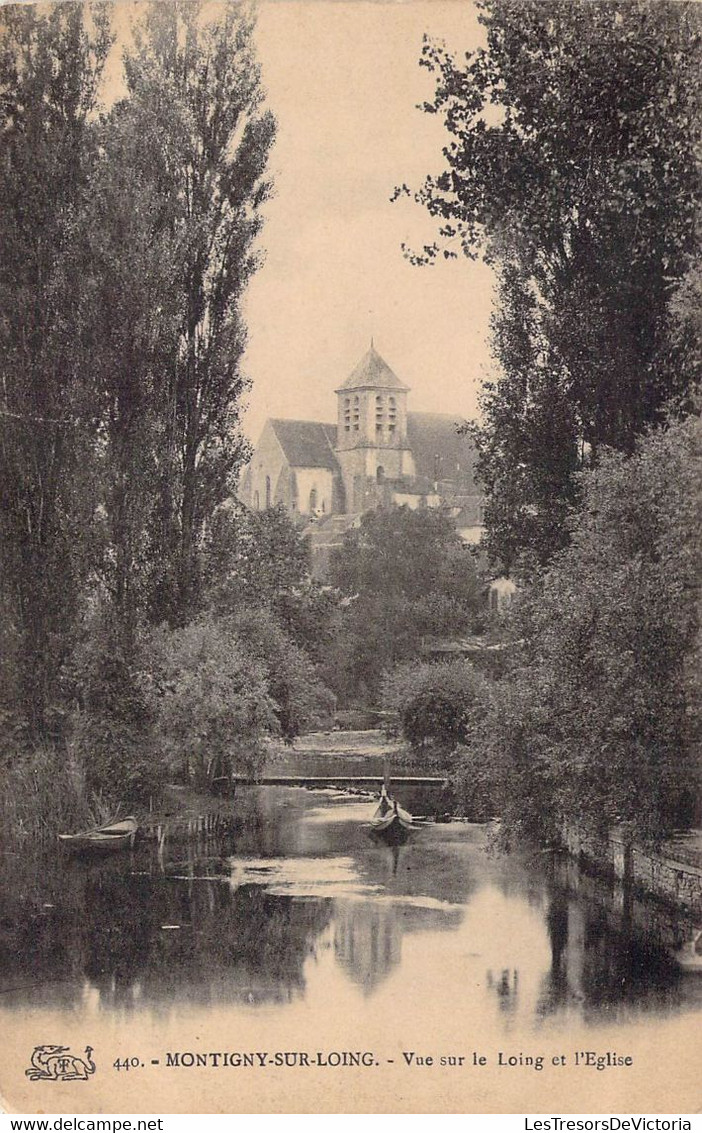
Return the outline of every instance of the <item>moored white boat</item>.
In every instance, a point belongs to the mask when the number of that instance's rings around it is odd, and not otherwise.
[[[58,834],[58,840],[67,849],[75,852],[98,853],[107,853],[129,848],[133,846],[138,829],[138,820],[133,816],[128,816],[121,820],[73,834]]]

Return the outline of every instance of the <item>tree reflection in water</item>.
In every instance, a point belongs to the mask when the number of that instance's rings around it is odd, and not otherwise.
[[[81,999],[85,979],[98,991],[101,1005],[116,1007],[165,1004],[175,997],[192,1003],[286,1001],[304,991],[303,966],[331,916],[330,900],[300,901],[271,896],[254,885],[232,891],[225,878],[173,882],[163,877],[122,874],[117,863],[85,867],[78,861],[69,865],[71,902],[42,912],[24,902],[3,908],[0,926],[0,955],[6,1004],[16,996],[24,1003],[34,987],[41,1001],[64,1004]]]
[[[8,856],[0,898],[0,992],[4,1006],[18,1008],[33,1004],[71,1010],[94,997],[101,1008],[168,1012],[176,1005],[283,1004],[304,997],[314,955],[331,959],[339,976],[370,1000],[392,975],[426,960],[426,987],[396,985],[421,1008],[422,996],[431,996],[439,937],[455,933],[456,945],[441,952],[456,959],[456,991],[512,1027],[516,1017],[541,1018],[572,1011],[585,1020],[625,1018],[630,1011],[669,1010],[695,1005],[700,995],[665,952],[680,929],[680,919],[579,872],[572,862],[535,855],[487,856],[484,831],[471,825],[425,826],[395,852],[372,842],[363,826],[363,803],[338,796],[262,788],[240,800],[237,821],[231,831],[197,839],[179,837],[173,829],[157,843],[141,844],[134,853],[95,863],[62,860],[52,853]]]
[[[680,925],[680,916],[653,902],[640,900],[628,893],[623,897],[616,883],[584,873],[575,863],[555,858],[546,915],[551,953],[551,966],[542,983],[537,1012],[541,1017],[553,1014],[571,1004],[578,1006],[586,1021],[593,1021],[604,1012],[610,1018],[625,1018],[633,1007],[673,1008],[681,1005],[689,989],[684,988],[682,974],[664,945],[673,941]]]

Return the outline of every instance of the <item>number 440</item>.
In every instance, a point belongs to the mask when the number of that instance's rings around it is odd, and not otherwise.
[[[120,1071],[127,1071],[131,1069],[140,1068],[145,1064],[137,1057],[132,1057],[121,1059],[118,1058],[113,1064],[113,1069]]]

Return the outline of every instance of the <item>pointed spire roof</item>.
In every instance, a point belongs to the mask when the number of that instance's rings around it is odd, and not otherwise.
[[[352,372],[336,392],[349,390],[370,389],[406,390],[410,389],[395,374],[375,349],[372,339],[371,346]]]

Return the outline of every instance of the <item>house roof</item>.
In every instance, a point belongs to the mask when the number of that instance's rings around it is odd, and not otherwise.
[[[334,451],[337,431],[335,426],[324,423],[300,420],[272,419],[271,424],[278,440],[290,465],[299,468],[326,468],[334,472],[339,468]]]
[[[407,413],[407,431],[408,445],[413,454],[417,477],[424,477],[433,482],[448,481],[475,493],[474,480],[475,449],[469,437],[458,433],[460,419],[451,415],[428,413]]]
[[[349,376],[336,392],[343,390],[349,390],[375,388],[400,390],[405,391],[409,389],[395,374],[388,365],[377,352],[371,342],[370,348]]]

